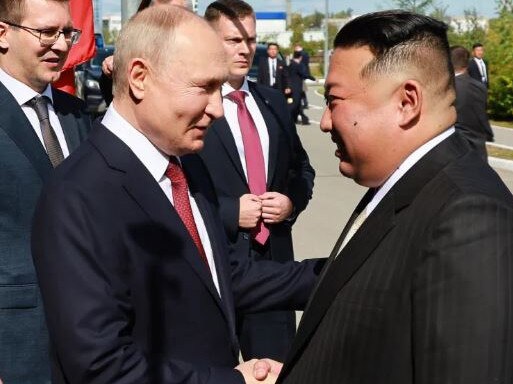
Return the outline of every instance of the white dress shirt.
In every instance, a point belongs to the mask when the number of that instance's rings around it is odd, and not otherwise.
[[[241,131],[237,115],[237,104],[228,98],[227,95],[236,89],[227,83],[222,84],[222,90],[224,114],[229,126],[235,141],[241,163],[247,180],[247,168],[245,160],[245,154]],[[265,168],[266,179],[267,181],[268,170],[269,148],[269,136],[266,124],[259,108],[249,89],[249,88],[246,78],[240,90],[245,92],[247,95],[245,98],[246,106],[253,119],[259,135],[263,153]]]
[[[268,84],[272,87],[275,84],[276,80],[275,75],[276,77],[277,67],[277,59],[275,58],[268,57],[269,72],[270,84]],[[274,77],[273,74],[273,66],[274,68]]]
[[[157,182],[170,202],[174,205],[171,183],[170,179],[165,175],[169,162],[169,157],[158,149],[139,131],[135,128],[116,111],[112,102],[102,120],[102,124],[127,145],[142,163]],[[204,248],[215,287],[220,295],[219,284],[211,244],[205,224],[194,198],[189,192],[189,198],[193,215],[202,244]]]
[[[46,148],[43,139],[40,123],[36,113],[34,109],[26,104],[26,103],[39,94],[27,85],[14,78],[1,69],[0,70],[0,81],[14,97],[29,121],[35,132],[39,138],[46,151]],[[57,138],[65,159],[69,155],[69,151],[62,127],[53,107],[53,95],[49,84],[41,95],[49,98],[52,102],[48,104],[49,116],[50,123],[55,132]]]
[[[475,57],[474,58],[474,59],[476,62],[480,72],[482,81],[484,83],[488,82],[487,81],[486,65],[483,59],[482,59]]]

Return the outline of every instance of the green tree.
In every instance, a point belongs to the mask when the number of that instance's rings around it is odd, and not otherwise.
[[[343,10],[332,14],[331,17],[334,18],[339,18],[341,19],[348,18],[352,17],[353,13],[354,12],[352,8],[348,8],[345,10]]]
[[[453,25],[449,31],[448,35],[449,41],[451,45],[460,45],[465,47],[470,50],[473,44],[477,42],[485,43],[486,39],[486,31],[481,23],[481,19],[475,8],[473,9],[468,9],[464,10],[464,20],[462,21],[453,20]]]
[[[513,117],[513,30],[511,26],[513,25],[513,12],[503,9],[498,18],[490,20],[485,47],[490,77],[489,98],[489,111],[492,117],[499,119],[507,119],[511,120]]]
[[[513,0],[496,0],[497,9],[499,12],[500,13],[506,12],[513,13]]]
[[[321,28],[322,25],[324,20],[324,14],[316,10],[313,14],[303,17],[303,22],[304,26],[308,29],[312,29]]]

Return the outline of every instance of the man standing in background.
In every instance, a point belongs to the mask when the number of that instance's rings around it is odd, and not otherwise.
[[[480,43],[475,43],[472,48],[472,53],[473,57],[469,60],[468,67],[468,73],[471,77],[484,84],[488,88],[489,81],[487,64],[484,59],[484,46]]]
[[[267,57],[261,57],[259,63],[258,70],[257,83],[268,86],[280,91],[285,95],[290,95],[290,87],[288,79],[288,72],[286,63],[278,57],[279,47],[277,43],[268,43],[267,50]]]
[[[222,85],[223,106],[226,116],[215,121],[206,136],[204,149],[201,153],[211,176],[218,196],[223,223],[231,245],[238,254],[253,260],[273,260],[281,262],[293,260],[292,227],[297,217],[306,207],[312,195],[314,172],[291,119],[283,94],[274,89],[247,81],[246,76],[252,64],[256,46],[256,22],[253,7],[241,0],[217,0],[206,8],[205,18],[217,32],[223,43],[228,65],[228,81]],[[293,312],[274,312],[239,316],[238,325],[242,356],[246,359],[254,357],[269,357],[282,361],[295,333],[295,317]],[[278,46],[270,45],[271,55],[276,56]]]
[[[34,209],[42,186],[57,165],[85,138],[90,126],[89,116],[85,112],[85,105],[78,99],[53,88],[49,85],[58,78],[72,45],[78,41],[81,32],[73,29],[68,0],[0,0],[0,377],[8,384],[50,384],[48,340],[39,288],[30,250],[31,221]]]

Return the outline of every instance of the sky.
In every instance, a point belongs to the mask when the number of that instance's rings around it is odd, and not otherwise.
[[[453,16],[463,15],[465,9],[476,9],[479,15],[492,18],[495,14],[495,0],[437,0],[436,3],[448,6],[447,13]],[[334,12],[350,8],[354,10],[353,14],[357,15],[382,9],[395,8],[393,0],[328,0],[329,4],[329,11]],[[316,10],[324,12],[325,0],[292,0],[292,11],[304,14],[308,14],[312,13]],[[246,0],[257,11],[285,11],[285,0]],[[103,0],[103,14],[120,13],[120,6],[121,0]],[[213,0],[199,0],[199,13],[203,14],[205,7]]]

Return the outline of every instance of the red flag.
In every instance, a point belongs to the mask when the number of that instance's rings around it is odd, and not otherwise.
[[[69,2],[73,24],[74,28],[80,29],[82,32],[79,42],[72,46],[66,62],[63,67],[61,76],[52,86],[75,95],[74,74],[74,67],[86,61],[95,56],[96,50],[94,32],[94,24],[92,0],[70,0]]]

